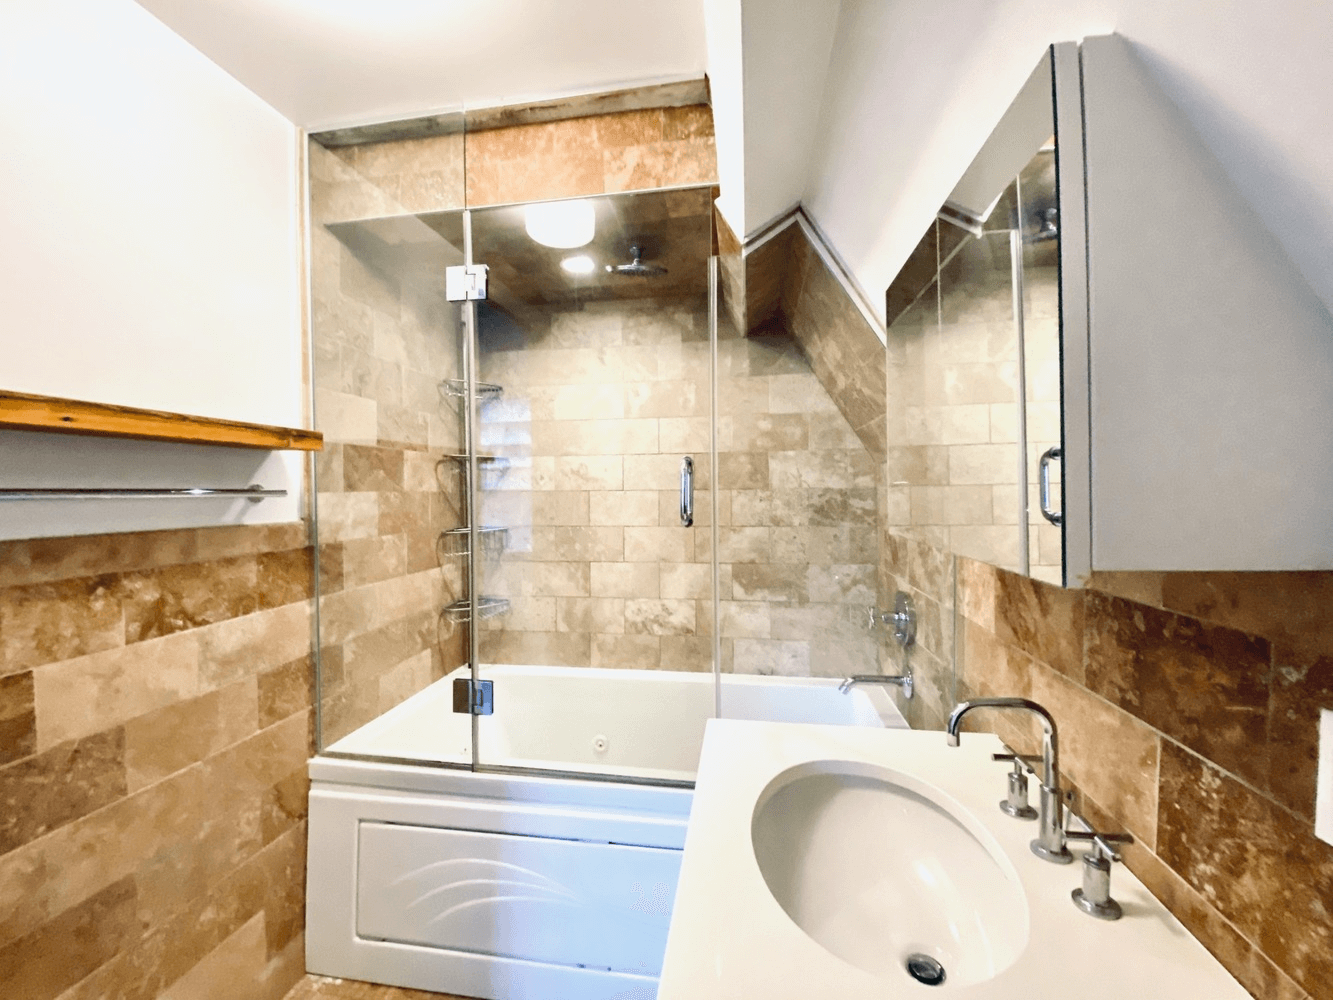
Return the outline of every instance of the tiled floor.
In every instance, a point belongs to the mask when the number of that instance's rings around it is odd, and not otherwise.
[[[286,995],[285,1000],[467,1000],[451,994],[443,994],[371,984],[357,981],[307,975]]]

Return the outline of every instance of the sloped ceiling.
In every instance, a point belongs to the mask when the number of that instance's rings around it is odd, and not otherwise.
[[[1126,37],[1306,278],[1327,306],[1333,307],[1333,160],[1333,61],[1326,56],[1333,39],[1333,5],[1295,0],[1233,0],[1221,7],[1213,0],[1007,0],[894,0],[843,0],[803,202],[863,288],[873,293],[887,287],[1049,43],[1116,31]],[[746,162],[746,178],[763,167]]]
[[[406,117],[455,108],[491,106],[701,76],[706,68],[702,0],[350,0],[137,0],[144,7],[295,124],[312,130]]]

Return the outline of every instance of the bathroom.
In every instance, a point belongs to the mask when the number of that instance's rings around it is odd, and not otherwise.
[[[1128,11],[1122,26],[1084,15],[1055,27],[1014,12],[1029,44],[987,108],[931,107],[970,135],[957,150],[935,139],[941,177],[926,183],[897,148],[874,184],[850,167],[860,132],[755,206],[726,199],[739,157],[777,159],[738,141],[737,106],[696,11],[695,65],[610,66],[598,83],[516,84],[479,108],[615,89],[617,81],[711,76],[707,98],[683,83],[658,105],[530,120],[443,123],[437,135],[344,146],[308,143],[296,128],[418,117],[445,99],[324,118],[284,108],[281,88],[263,92],[187,22],[153,3],[108,5],[66,45],[41,15],[17,16],[32,57],[5,59],[35,98],[12,122],[44,138],[14,170],[23,183],[44,175],[42,210],[14,216],[41,253],[4,282],[7,295],[84,349],[39,351],[14,332],[6,389],[319,430],[325,448],[305,455],[44,435],[67,468],[40,464],[5,488],[192,485],[286,484],[316,500],[317,529],[296,504],[256,521],[271,499],[198,514],[156,499],[151,530],[133,504],[1,509],[46,523],[5,530],[0,603],[6,819],[0,972],[11,996],[283,996],[305,976],[307,760],[464,664],[629,669],[799,683],[898,670],[903,662],[886,626],[870,632],[859,617],[907,592],[917,609],[916,697],[895,701],[914,728],[940,729],[954,699],[1020,693],[1048,707],[1060,723],[1063,771],[1089,821],[1135,835],[1124,863],[1254,997],[1319,997],[1330,980],[1330,849],[1313,835],[1317,709],[1333,707],[1326,572],[1098,572],[1079,590],[1041,578],[1043,522],[1030,524],[1028,566],[971,538],[913,529],[911,489],[944,505],[929,449],[974,445],[911,437],[934,419],[884,387],[925,375],[880,340],[914,316],[866,315],[837,270],[850,260],[871,302],[926,307],[936,274],[935,326],[944,322],[950,226],[930,220],[1047,43],[1117,28],[1176,57],[1205,23]],[[665,261],[666,277],[620,277],[610,300],[562,277],[569,301],[512,285],[508,207],[581,195],[625,219],[670,196],[683,205],[645,261]],[[769,46],[803,33],[824,38],[823,103],[790,101],[791,125],[832,136],[871,111],[858,57],[908,58],[901,33],[941,31],[918,4],[893,14],[846,2],[817,31],[795,11]],[[467,313],[432,290],[432,267],[490,262],[496,313],[477,303],[477,379],[504,392],[474,400],[479,454],[508,458],[506,470],[439,467],[441,454],[467,454],[466,402],[439,385],[464,375]],[[97,45],[109,35],[184,82],[152,112],[182,122],[195,103],[210,110],[175,145],[146,118],[139,133],[110,128],[110,110],[59,88],[60,73],[102,73],[113,101],[144,100],[130,63]],[[527,361],[570,336],[615,338],[597,348],[652,348],[654,370],[585,372]],[[178,157],[213,189],[204,241],[178,218],[200,189],[159,172]],[[510,602],[474,631],[439,614],[468,593],[472,567],[478,593]],[[306,275],[288,253],[298,177],[310,179]],[[124,192],[75,255],[59,237],[117,186]],[[441,535],[468,522],[465,474],[481,484],[476,558]],[[696,459],[695,527],[676,522],[682,455]],[[710,466],[710,308],[716,315],[718,483]],[[203,141],[210,131],[259,144],[267,171]],[[893,216],[886,265],[852,219]],[[98,294],[41,303],[30,292],[73,277]],[[590,457],[615,446],[621,478],[590,482]],[[1309,53],[1319,33],[1293,16],[1280,44]],[[881,185],[911,191],[930,211],[895,215]],[[487,731],[464,733],[459,760],[487,764]],[[959,406],[1008,403],[1003,372]],[[772,506],[785,478],[822,516]],[[201,345],[177,365],[171,347],[187,315]],[[32,432],[6,431],[8,466],[34,450]],[[107,286],[108,271],[161,296],[151,305]],[[87,156],[88,135],[135,154],[122,162]],[[309,284],[307,340],[284,339]],[[1291,237],[1308,248],[1328,238],[1315,216]],[[904,110],[892,123],[927,144],[932,132]],[[1028,491],[1039,488],[1035,458],[1052,440],[1032,431]],[[116,325],[100,346],[83,331],[108,311]],[[379,235],[364,220],[389,216],[419,224]],[[200,311],[167,293],[178,282],[211,307]],[[1289,95],[1297,84],[1263,77],[1262,95]],[[49,122],[73,120],[90,131],[52,137]],[[627,239],[605,249],[608,264],[632,260]],[[574,443],[570,424],[596,420],[594,438]],[[774,78],[747,83],[747,93],[785,93]],[[428,267],[416,268],[392,247],[423,250]],[[126,365],[136,348],[173,362]],[[193,265],[178,251],[217,247]],[[461,211],[472,212],[469,259]]]

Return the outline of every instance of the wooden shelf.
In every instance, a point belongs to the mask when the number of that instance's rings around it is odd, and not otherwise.
[[[4,391],[0,391],[0,429],[51,432],[257,449],[317,451],[322,449],[323,440],[321,432],[180,414],[169,412]]]

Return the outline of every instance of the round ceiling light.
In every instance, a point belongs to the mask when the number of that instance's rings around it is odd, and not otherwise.
[[[571,249],[584,246],[591,242],[595,234],[595,210],[593,202],[585,199],[531,204],[525,207],[525,228],[528,235],[535,241],[545,246],[560,249]]]
[[[588,255],[576,255],[564,258],[561,262],[561,266],[566,272],[577,275],[584,275],[592,273],[595,268],[594,260]]]

